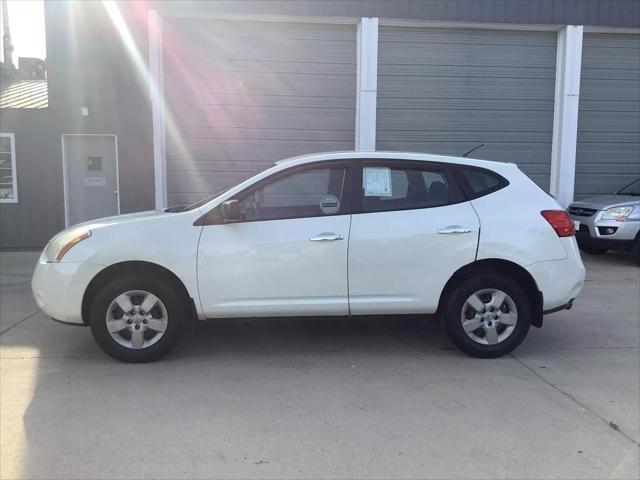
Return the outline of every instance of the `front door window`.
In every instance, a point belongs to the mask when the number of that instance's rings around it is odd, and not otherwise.
[[[303,171],[279,178],[240,197],[240,209],[243,221],[257,221],[326,216],[347,212],[347,208],[343,201],[345,192],[346,168],[341,167],[333,168],[319,168]]]

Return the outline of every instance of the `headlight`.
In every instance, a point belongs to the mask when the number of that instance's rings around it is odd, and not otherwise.
[[[625,220],[630,214],[633,210],[634,207],[630,206],[626,206],[622,207],[614,207],[609,209],[605,211],[604,215],[602,217],[603,220],[615,220],[621,222]]]
[[[73,230],[66,231],[53,238],[45,248],[45,254],[47,262],[59,263],[64,256],[73,246],[91,236],[91,230],[81,228]]]

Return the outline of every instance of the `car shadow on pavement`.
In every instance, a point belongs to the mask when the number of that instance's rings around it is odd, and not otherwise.
[[[446,350],[456,351],[439,324],[433,317],[388,315],[384,316],[341,317],[285,317],[236,319],[219,319],[191,322],[180,343],[169,359],[208,355],[259,354],[272,353],[280,355],[312,353],[336,353],[340,351],[360,352],[395,353],[403,349],[414,351],[434,352]]]
[[[149,478],[228,477],[243,471],[244,478],[257,478],[278,461],[285,461],[295,444],[301,444],[301,427],[320,436],[326,430],[334,438],[341,428],[330,423],[340,421],[343,408],[363,417],[366,424],[373,424],[379,405],[392,405],[404,384],[417,396],[410,372],[417,368],[425,374],[449,363],[456,372],[471,360],[451,346],[437,323],[427,318],[397,316],[364,318],[333,317],[248,319],[220,319],[192,324],[173,353],[157,362],[139,365],[120,363],[103,354],[95,344],[88,328],[76,328],[50,323],[42,315],[28,320],[32,329],[42,325],[48,333],[32,338],[12,336],[11,341],[19,351],[3,360],[5,368],[23,366],[23,371],[12,373],[11,385],[28,385],[33,389],[18,400],[25,410],[11,414],[24,433],[15,435],[20,466],[14,470],[19,478],[141,478],[150,471]],[[274,415],[286,421],[288,433],[273,433],[277,448],[267,447],[266,442],[280,422]],[[293,477],[295,472],[274,470],[271,477]],[[290,457],[302,466],[305,462],[296,458],[313,454],[311,449]],[[426,383],[450,377],[445,369]],[[178,453],[161,459],[153,457],[164,450]],[[312,471],[315,478],[327,467],[322,463]],[[321,441],[321,448],[332,448],[330,440]],[[439,405],[447,403],[439,398],[432,401]],[[403,430],[394,426],[390,435]]]

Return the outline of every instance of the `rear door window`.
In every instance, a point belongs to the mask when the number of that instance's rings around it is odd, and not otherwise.
[[[407,165],[390,163],[383,163],[365,164],[362,173],[362,212],[372,212],[429,208],[447,205],[461,200],[461,194],[454,180],[440,167],[436,165]]]

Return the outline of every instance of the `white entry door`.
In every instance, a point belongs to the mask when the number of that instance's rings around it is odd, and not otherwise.
[[[266,181],[237,195],[242,219],[228,224],[218,215],[209,215],[214,219],[204,226],[198,249],[198,280],[202,309],[207,317],[279,316],[294,315],[348,315],[347,254],[350,220],[350,201],[347,166],[341,165],[325,165],[302,168]]]
[[[117,151],[115,135],[63,135],[63,149],[65,172],[65,201],[67,225],[71,225],[86,221],[115,215],[119,213],[118,185],[117,172]]]

